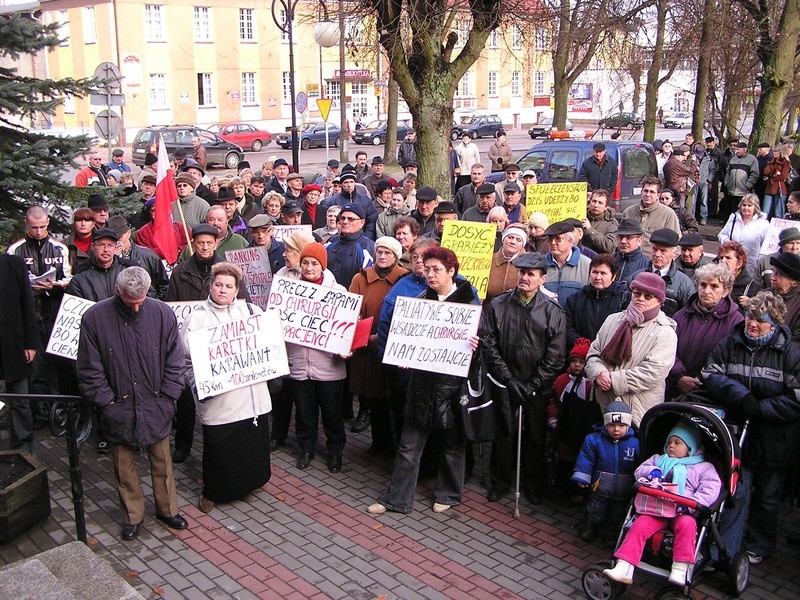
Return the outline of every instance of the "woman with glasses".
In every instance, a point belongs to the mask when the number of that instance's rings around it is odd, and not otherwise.
[[[593,384],[596,400],[603,409],[616,399],[621,399],[631,408],[634,425],[638,427],[642,417],[649,408],[664,401],[665,383],[675,359],[677,344],[676,323],[661,310],[666,296],[665,282],[659,274],[641,271],[630,284],[632,299],[626,310],[611,315],[605,320],[589,350],[585,368],[586,375]]]
[[[406,514],[412,512],[423,449],[429,437],[435,432],[440,435],[441,447],[438,458],[439,470],[433,493],[434,497],[433,512],[441,513],[461,502],[464,481],[466,446],[456,425],[453,407],[461,388],[463,378],[409,368],[410,374],[406,407],[406,418],[396,457],[392,479],[388,489],[381,497],[380,501],[369,506],[367,510],[370,514],[382,514],[389,510]],[[422,256],[423,270],[427,285],[420,297],[434,301],[469,304],[481,304],[469,281],[457,279],[459,263],[455,253],[448,249],[435,246],[425,250]],[[479,339],[475,336],[469,340],[474,353]]]

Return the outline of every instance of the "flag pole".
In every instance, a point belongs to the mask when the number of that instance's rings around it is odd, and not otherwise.
[[[184,214],[181,203],[181,199],[179,197],[176,202],[177,202],[180,217],[183,228],[184,234],[186,238],[187,242],[187,246],[189,253],[189,257],[193,256],[193,249],[191,243],[190,235],[185,220]]]

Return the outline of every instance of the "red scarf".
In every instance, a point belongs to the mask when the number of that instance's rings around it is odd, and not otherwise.
[[[310,218],[312,222],[312,226],[316,221],[316,211],[317,213],[318,204],[310,204],[306,201],[306,207]]]

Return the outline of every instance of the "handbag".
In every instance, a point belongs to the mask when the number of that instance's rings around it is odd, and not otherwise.
[[[677,516],[677,505],[675,501],[668,499],[645,495],[637,492],[634,501],[634,506],[636,513],[641,514],[664,518],[673,518]],[[640,484],[650,487],[656,487],[670,493],[677,494],[678,485],[674,483],[660,482],[648,482]]]
[[[469,375],[464,381],[459,392],[454,410],[457,423],[465,440],[470,443],[493,441],[498,437],[496,413],[497,403],[502,401],[502,394],[507,394],[506,387],[495,380],[486,370],[483,362],[476,357]]]
[[[790,188],[796,182],[798,178],[798,174],[797,170],[792,166],[788,175],[784,182],[786,186]]]

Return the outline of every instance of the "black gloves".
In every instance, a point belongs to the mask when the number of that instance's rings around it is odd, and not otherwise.
[[[744,417],[748,419],[758,416],[759,412],[758,401],[752,394],[747,394],[742,399],[739,408],[739,410]]]
[[[506,384],[509,394],[509,398],[513,405],[518,406],[525,406],[536,394],[536,389],[531,385],[522,383],[515,379],[513,379]]]

